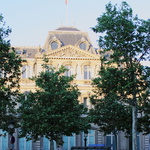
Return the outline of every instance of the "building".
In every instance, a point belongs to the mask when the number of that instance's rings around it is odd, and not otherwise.
[[[61,27],[53,31],[49,31],[46,41],[43,47],[38,46],[36,47],[15,47],[16,53],[20,55],[24,59],[28,62],[24,62],[22,68],[23,73],[22,73],[20,85],[20,89],[22,93],[30,90],[35,92],[35,83],[27,78],[40,74],[43,69],[41,65],[43,64],[43,56],[45,53],[49,61],[49,65],[57,68],[63,65],[70,70],[64,73],[68,76],[72,74],[76,74],[76,77],[74,81],[77,84],[81,94],[79,98],[80,103],[84,103],[83,104],[90,109],[91,105],[89,101],[89,97],[92,92],[91,79],[97,76],[97,73],[100,67],[100,60],[99,55],[93,46],[87,33],[82,32],[74,27]],[[113,138],[114,138],[112,134],[105,136],[101,133],[96,130],[96,128],[94,128],[89,131],[89,133],[86,138],[83,132],[79,135],[74,135],[70,137],[63,136],[64,144],[61,149],[65,150],[69,150],[73,146],[84,146],[84,139],[87,138],[87,145],[92,144],[104,144],[110,146],[113,142]],[[14,135],[16,140],[13,146],[17,150],[48,150],[50,145],[48,139],[44,138],[41,139],[35,143],[32,141],[28,141],[24,138],[17,138],[17,134],[18,130],[17,129]],[[139,150],[148,150],[149,142],[149,136],[145,135],[139,134],[138,138],[139,142]],[[125,138],[123,133],[121,131],[118,136],[118,144],[121,149],[128,149],[129,145],[129,139]],[[5,150],[11,147],[9,139],[11,137],[8,135],[5,137],[0,137],[0,150],[2,149]],[[57,149],[57,145],[55,143],[53,148]]]

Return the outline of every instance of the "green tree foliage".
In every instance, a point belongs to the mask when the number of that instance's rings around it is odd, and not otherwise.
[[[14,123],[16,123],[15,117],[14,117],[16,114],[15,108],[16,104],[15,97],[17,97],[18,93],[19,83],[20,69],[22,60],[21,59],[18,55],[16,55],[15,51],[13,48],[11,49],[10,41],[9,40],[5,40],[9,35],[11,31],[11,29],[7,28],[5,28],[5,24],[3,20],[3,16],[1,14],[0,16],[0,61],[1,59],[0,64],[0,129],[2,129],[6,131],[9,131],[9,124]]]
[[[72,83],[74,76],[64,76],[64,72],[67,70],[63,66],[57,71],[44,65],[47,71],[39,73],[41,74],[34,78],[37,88],[36,92],[29,92],[25,97],[21,99],[20,116],[22,118],[21,123],[21,130],[20,135],[29,138],[34,138],[36,141],[38,138],[38,136],[45,137],[51,140],[55,140],[58,144],[62,144],[62,135],[70,136],[73,132],[78,134],[81,131],[86,131],[90,127],[86,119],[87,118],[81,118],[82,114],[86,114],[86,110],[81,103],[80,105],[78,99],[80,93],[77,86]]]
[[[99,131],[104,133],[106,136],[106,134],[110,134],[111,132],[115,135],[119,134],[118,133],[118,131],[124,131],[128,133],[130,133],[131,125],[130,126],[132,118],[131,115],[131,108],[124,105],[124,103],[117,100],[116,97],[108,96],[110,97],[100,98],[96,97],[95,95],[91,97],[91,101],[94,106],[95,106],[93,110],[92,108],[90,111],[90,114],[92,117],[93,122],[99,126]]]
[[[113,129],[122,130],[126,130],[130,129],[131,125],[131,119],[127,119],[128,117],[131,118],[131,112],[126,110],[130,110],[130,106],[132,109],[132,128],[133,146],[133,150],[136,150],[137,146],[136,141],[137,125],[137,115],[139,112],[139,127],[143,127],[137,130],[142,131],[149,133],[150,129],[149,122],[150,118],[149,114],[150,106],[149,104],[150,100],[150,67],[146,67],[142,66],[140,62],[146,59],[150,59],[150,19],[146,20],[139,19],[137,16],[133,17],[132,10],[126,2],[122,2],[121,7],[113,6],[110,2],[106,7],[106,12],[101,15],[97,20],[97,24],[92,30],[97,33],[101,33],[101,36],[99,38],[99,45],[101,49],[100,53],[101,55],[101,67],[99,72],[99,76],[93,80],[93,85],[95,88],[95,96],[91,97],[91,101],[95,108],[91,111],[93,116],[94,113],[95,123],[100,124],[100,128],[101,131],[102,129],[106,132],[110,131],[109,128],[109,124],[115,126],[110,127],[113,133]],[[115,123],[115,118],[117,119],[118,124]],[[124,121],[123,117],[130,121]],[[103,118],[101,117],[101,113],[104,113]],[[113,117],[108,119],[107,115]],[[101,105],[101,100],[105,104]],[[120,114],[123,110],[124,114]],[[114,123],[110,124],[112,120]],[[104,124],[104,127],[101,125]],[[107,113],[104,112],[107,111]]]

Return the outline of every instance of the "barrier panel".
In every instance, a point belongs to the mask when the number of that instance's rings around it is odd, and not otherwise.
[[[83,146],[75,146],[70,148],[72,149],[70,150],[111,150],[111,147],[105,146],[85,146],[87,147]]]

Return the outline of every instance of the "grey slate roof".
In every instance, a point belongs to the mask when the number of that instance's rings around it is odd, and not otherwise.
[[[55,33],[55,37],[60,40],[60,41],[62,44],[62,46],[69,45],[73,45],[74,47],[76,43],[80,40],[81,40],[82,36],[83,37],[87,40],[88,39],[84,36],[81,35],[83,34],[75,34],[77,35],[68,33],[60,33],[62,34],[57,33],[59,34]]]
[[[15,47],[16,52],[20,52],[22,58],[34,58],[34,55],[37,54],[38,50],[38,48],[36,47],[17,47],[19,46]]]
[[[55,30],[50,32],[49,33],[49,40],[53,38],[54,37],[56,37],[62,44],[62,46],[69,45],[73,45],[74,47],[77,43],[78,42],[82,39],[80,38],[83,38],[91,44],[88,38],[88,34],[86,32],[82,32],[76,28],[74,27],[60,27]]]
[[[80,43],[77,43],[82,40],[80,39],[85,39],[89,44],[89,48],[90,50],[92,46],[93,47],[90,41],[87,33],[85,32],[83,32],[74,27],[61,27],[57,28],[57,29],[53,31],[49,31],[48,37],[45,43],[45,46],[41,48],[41,52],[42,54],[42,50],[47,51],[48,51],[47,47],[49,47],[49,44],[52,39],[53,41],[53,38],[55,38],[61,42],[61,46],[71,45],[76,46]],[[26,47],[20,46],[22,47],[15,47],[16,51],[21,51],[21,57],[26,58],[34,58],[35,54],[36,54],[40,51],[38,46],[36,47]],[[23,52],[26,51],[26,52],[24,55]],[[91,52],[93,53],[92,50]]]
[[[81,31],[79,30],[74,27],[60,27],[55,30],[68,31]]]

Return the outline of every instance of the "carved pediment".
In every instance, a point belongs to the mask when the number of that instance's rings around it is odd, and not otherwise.
[[[87,52],[85,51],[70,45],[71,46],[66,46],[57,50],[52,51],[47,53],[47,57],[63,58],[82,58],[95,59],[99,59],[99,56],[92,54],[89,52]]]

